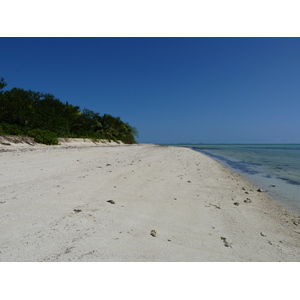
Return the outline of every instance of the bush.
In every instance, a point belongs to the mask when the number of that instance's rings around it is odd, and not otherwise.
[[[89,131],[82,129],[78,130],[75,130],[77,131],[71,133],[68,137],[73,138],[86,138],[99,140],[104,138],[101,134],[97,132]]]
[[[122,137],[121,141],[126,144],[136,144],[136,142],[133,136],[128,136],[123,138]]]
[[[52,132],[48,130],[35,129],[28,131],[28,135],[31,137],[34,137],[35,142],[50,145],[57,145],[58,143],[58,138],[55,133]]]
[[[24,135],[24,130],[23,132],[22,127],[16,124],[9,124],[5,122],[2,122],[0,125],[0,130],[1,134],[10,135]]]

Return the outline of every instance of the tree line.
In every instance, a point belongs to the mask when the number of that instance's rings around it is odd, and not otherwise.
[[[0,134],[21,135],[25,135],[34,137],[36,141],[48,144],[58,144],[58,137],[79,138],[106,139],[116,141],[120,140],[125,143],[130,144],[136,143],[135,137],[139,136],[136,128],[122,121],[119,117],[115,117],[109,114],[99,115],[101,114],[85,108],[81,111],[79,106],[75,106],[67,102],[63,103],[52,94],[36,92],[19,88],[14,88],[5,91],[3,90],[7,84],[3,78],[0,79]]]

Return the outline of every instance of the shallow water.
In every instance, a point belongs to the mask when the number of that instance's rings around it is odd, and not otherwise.
[[[281,144],[273,145],[269,144],[263,145],[205,145],[201,144],[199,145],[181,145],[203,153],[211,157],[230,169],[240,174],[257,186],[262,189],[284,206],[298,214],[300,213],[300,144]]]

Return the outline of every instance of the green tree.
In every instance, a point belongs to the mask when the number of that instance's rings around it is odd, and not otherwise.
[[[116,119],[117,118],[115,118],[109,114],[104,114],[103,116],[98,118],[97,126],[96,130],[106,139],[111,140],[115,140],[117,139],[118,131],[116,125],[115,127]]]
[[[60,100],[55,98],[52,94],[42,94],[41,98],[33,103],[34,111],[34,115],[35,115],[33,123],[33,128],[39,128],[44,130],[48,130],[56,134],[61,137],[69,137],[69,128],[68,123],[64,115],[65,111],[65,106]]]
[[[6,91],[2,94],[0,106],[1,110],[0,115],[1,120],[11,124],[15,124],[23,126],[27,126],[31,118],[32,114],[32,100],[30,97],[30,93],[22,89],[17,88],[13,88],[12,90]]]
[[[98,113],[85,108],[81,112],[79,107],[72,105],[67,102],[65,104],[51,94],[46,94],[18,88],[13,88],[10,90],[2,91],[6,84],[4,78],[0,78],[0,129],[1,133],[13,134],[17,135],[24,134],[29,134],[37,140],[47,143],[57,143],[57,137],[81,137],[114,140],[120,140],[126,143],[136,143],[135,138],[138,134],[136,128],[131,126],[127,123],[124,123],[119,117],[115,117],[109,114],[105,114],[102,116]]]
[[[81,123],[80,118],[81,118],[81,114],[79,106],[74,106],[66,102],[64,109],[64,113],[63,114],[65,119],[66,119],[70,133],[74,132],[75,131],[80,127]]]
[[[0,78],[0,90],[2,90],[6,85],[7,87],[7,83],[6,83],[4,78],[2,78],[4,77]]]

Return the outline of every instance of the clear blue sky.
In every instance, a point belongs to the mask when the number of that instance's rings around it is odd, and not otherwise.
[[[15,87],[53,94],[63,102],[68,102],[103,114],[107,113],[117,116],[139,129],[139,143],[300,143],[300,38],[0,38],[0,77],[4,77],[8,84],[7,89]]]

